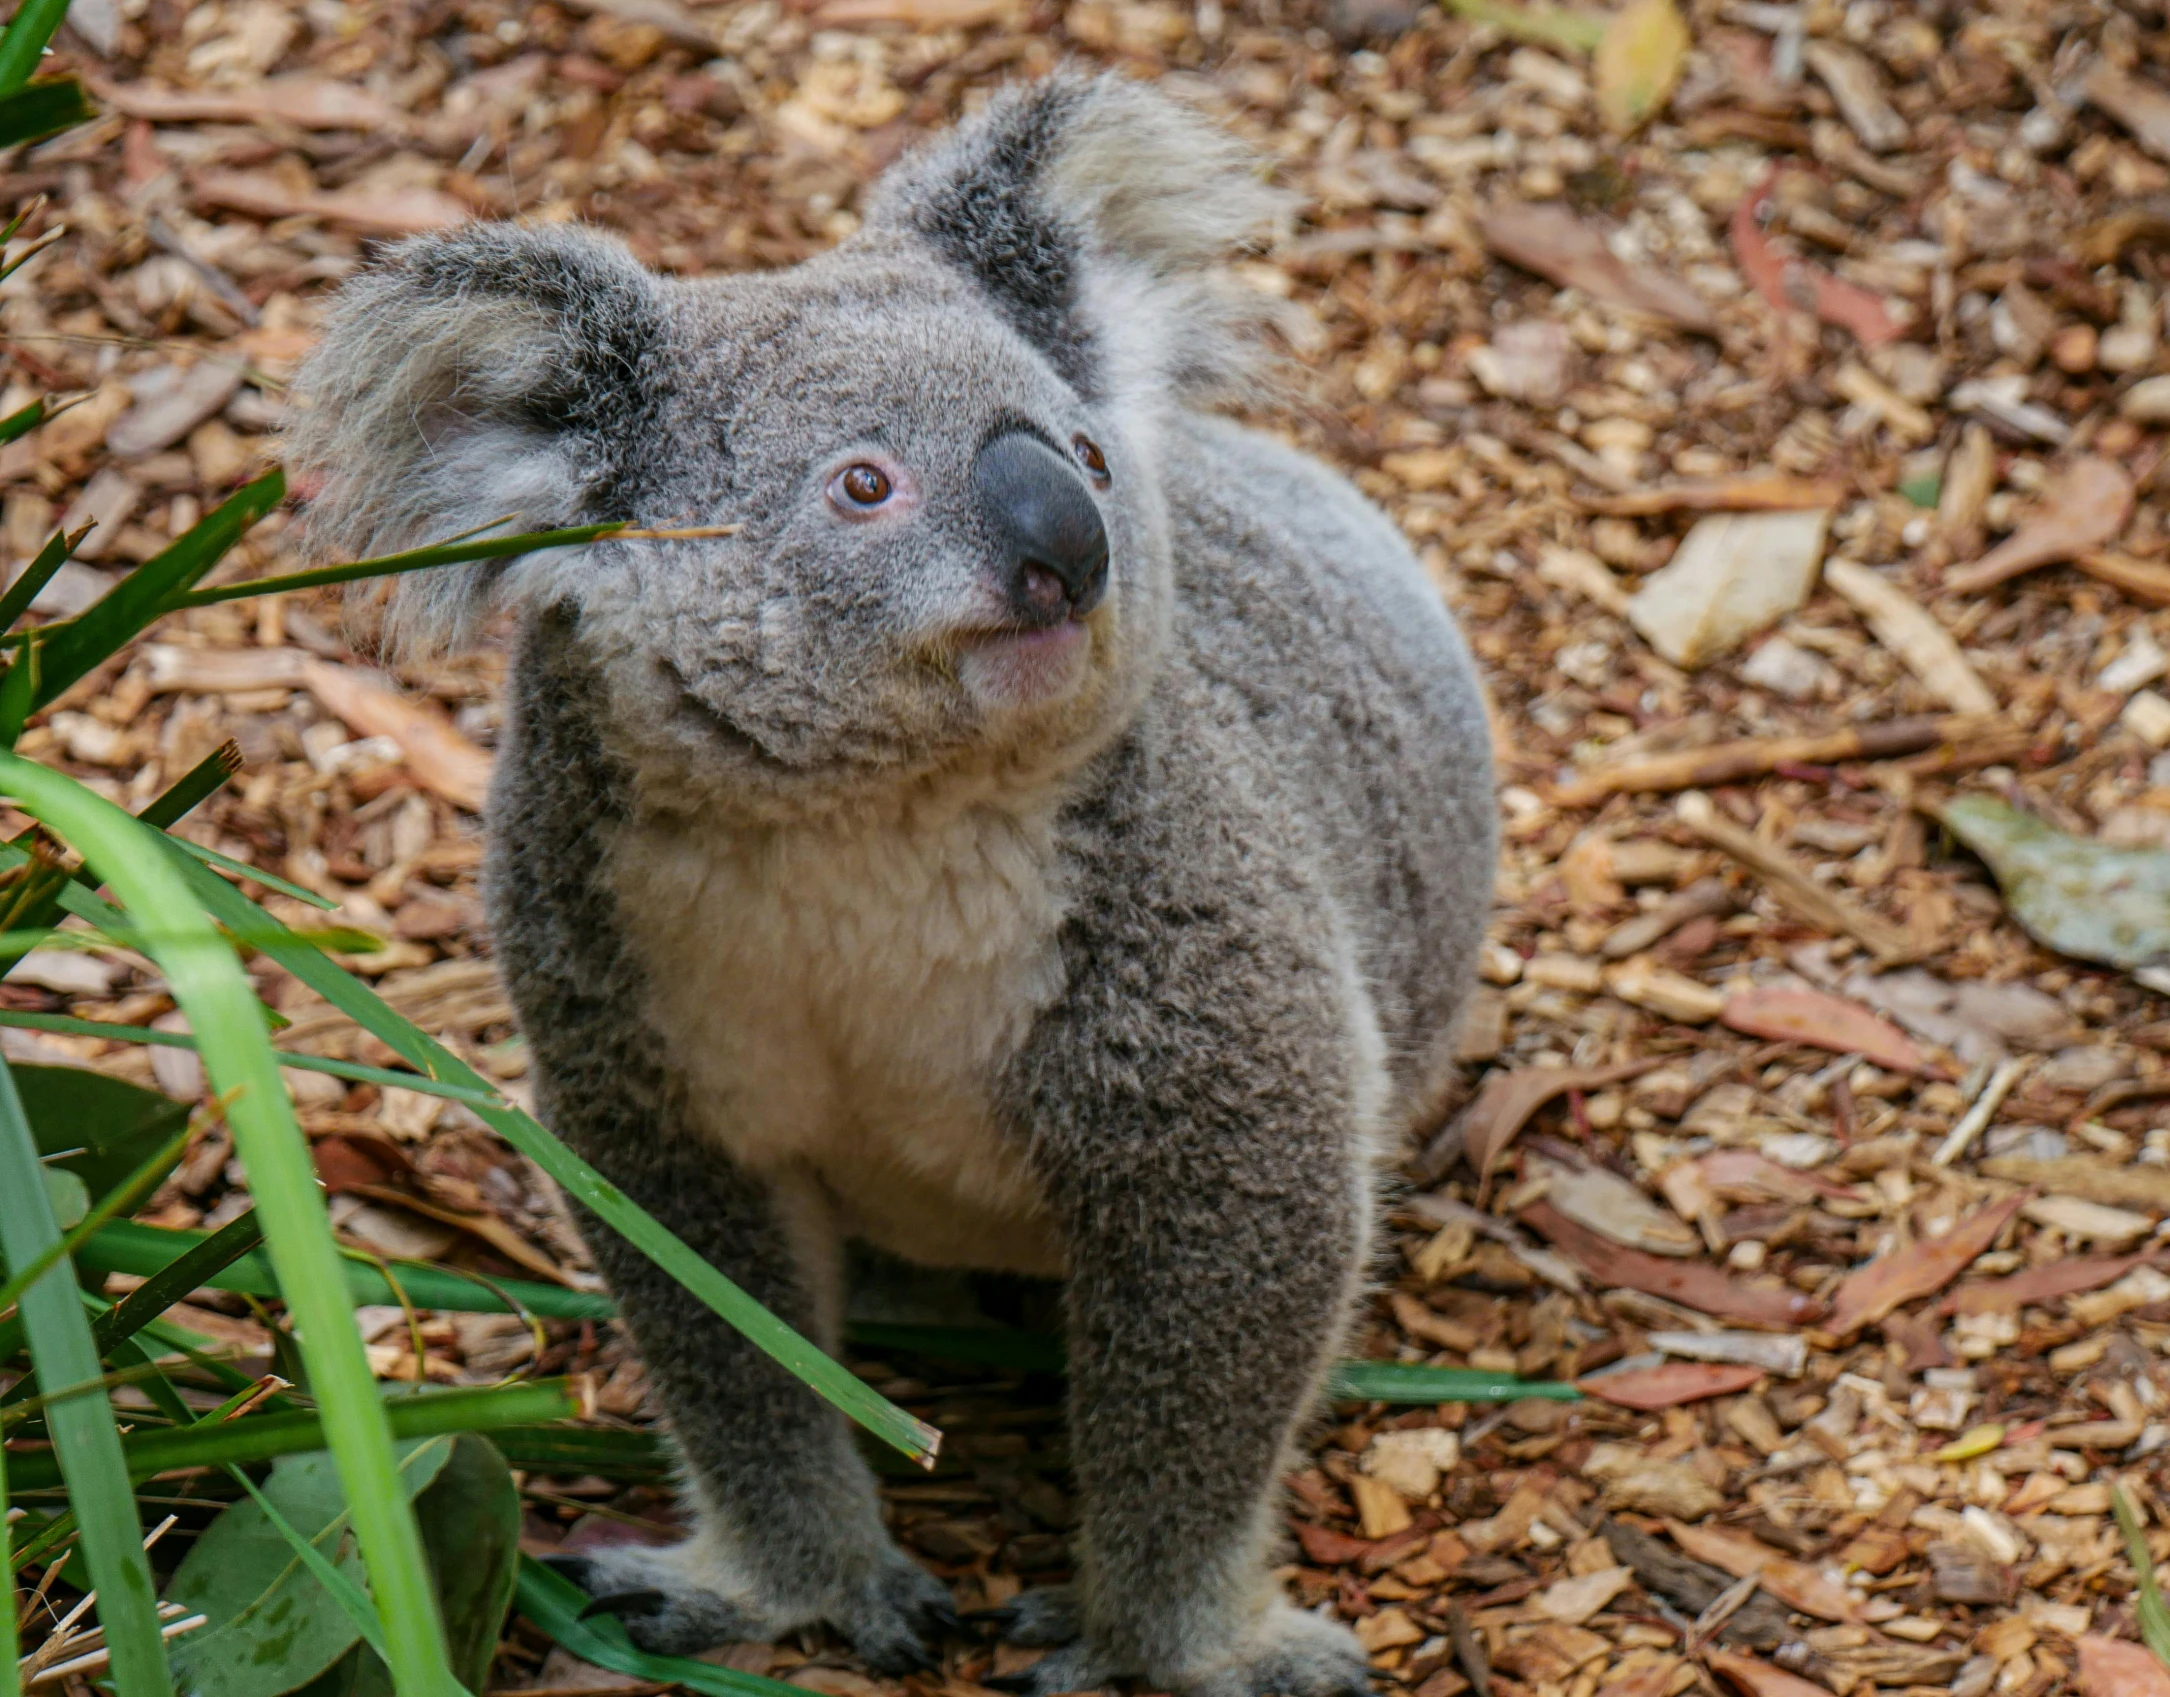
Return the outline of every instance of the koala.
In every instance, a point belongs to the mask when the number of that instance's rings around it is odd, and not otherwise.
[[[679,281],[649,273],[612,239],[571,227],[476,226],[400,244],[345,286],[302,383],[314,400],[290,439],[326,552],[395,549],[505,518],[530,529],[611,519],[662,532],[402,578],[385,630],[414,653],[461,644],[500,612],[516,630],[488,826],[487,900],[494,946],[532,1054],[539,1117],[648,1211],[789,1323],[834,1349],[857,1245],[912,1263],[1059,1279],[1080,1514],[1073,1585],[1026,1593],[1003,1620],[1016,1642],[1052,1647],[1025,1682],[1043,1695],[1134,1677],[1189,1697],[1331,1697],[1366,1690],[1366,1657],[1345,1627],[1283,1600],[1270,1580],[1280,1481],[1364,1288],[1382,1171],[1441,1098],[1489,901],[1496,838],[1486,713],[1466,646],[1396,528],[1333,470],[1222,415],[1260,367],[1252,312],[1213,269],[1276,205],[1235,140],[1149,86],[1067,72],[1010,92],[882,177],[848,240],[783,272]],[[693,1534],[681,1544],[594,1552],[579,1575],[650,1649],[678,1653],[825,1624],[886,1673],[926,1665],[929,1634],[955,1621],[945,1588],[894,1545],[845,1421],[613,1234],[583,1222],[672,1427]]]

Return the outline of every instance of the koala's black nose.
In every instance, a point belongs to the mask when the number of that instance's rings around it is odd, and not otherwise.
[[[1108,577],[1108,540],[1097,506],[1072,464],[1036,436],[1018,430],[994,437],[978,452],[972,473],[981,513],[1001,553],[1008,597],[1015,613],[1029,625],[1047,627],[1090,612],[1101,600]]]

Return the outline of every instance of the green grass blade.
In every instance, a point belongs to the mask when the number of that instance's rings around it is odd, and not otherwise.
[[[208,866],[226,871],[260,884],[321,911],[337,911],[339,904],[311,890],[244,862],[235,859],[184,838],[170,838],[176,848]]]
[[[526,1114],[509,1106],[476,1106],[473,1111],[510,1144],[542,1167],[563,1189],[626,1238],[734,1328],[825,1399],[887,1443],[927,1465],[939,1446],[939,1431],[898,1408],[754,1300]],[[398,1014],[358,980],[298,938],[214,874],[191,865],[191,880],[206,910],[370,1031],[417,1069],[457,1083],[489,1088],[480,1074]]]
[[[347,1574],[341,1571],[290,1523],[238,1466],[226,1470],[237,1481],[296,1556],[354,1624],[364,1640],[381,1659],[388,1659],[382,1626],[371,1600]]]
[[[127,907],[195,1032],[212,1089],[226,1104],[226,1118],[265,1223],[266,1239],[323,1413],[327,1438],[354,1513],[355,1532],[388,1624],[388,1664],[403,1697],[428,1697],[453,1690],[431,1582],[411,1508],[400,1490],[386,1417],[346,1296],[343,1268],[327,1220],[306,1141],[296,1123],[249,983],[233,953],[204,918],[162,835],[72,780],[6,752],[0,755],[0,791],[73,846]],[[223,893],[230,887],[204,871]]]
[[[332,586],[368,578],[390,576],[439,566],[585,544],[624,528],[623,520],[478,541],[441,544],[393,555],[190,592],[173,603],[174,610],[264,595]]]
[[[56,627],[43,649],[44,669],[38,683],[36,706],[47,704],[163,614],[223,557],[247,530],[285,498],[284,475],[275,470],[245,486],[148,562],[144,563],[70,624]]]
[[[15,1568],[11,1547],[13,1527],[7,1512],[7,1469],[5,1448],[0,1446],[0,1697],[20,1697],[19,1659],[21,1652],[16,1620],[17,1604],[12,1578]]]
[[[166,1145],[152,1154],[129,1179],[100,1199],[73,1227],[0,1285],[0,1313],[13,1306],[27,1288],[116,1216],[133,1211],[137,1202],[158,1184],[185,1148],[192,1128],[184,1126]]]
[[[41,398],[12,413],[0,418],[0,444],[15,440],[44,422],[47,410],[46,400]]]
[[[617,1672],[681,1687],[711,1697],[804,1697],[801,1688],[701,1661],[646,1653],[632,1645],[622,1624],[609,1615],[579,1618],[590,1599],[577,1586],[536,1559],[522,1553],[514,1598],[515,1609],[571,1654],[591,1664]]]
[[[326,1448],[326,1408],[131,1432],[119,1441],[128,1474],[138,1480],[173,1468],[245,1465]],[[372,1392],[368,1402],[385,1418],[391,1439],[405,1439],[493,1429],[501,1425],[522,1427],[576,1417],[582,1412],[580,1395],[570,1381],[559,1379],[503,1386],[398,1396],[387,1401]],[[51,1450],[23,1450],[11,1453],[11,1490],[18,1495],[53,1488],[61,1479]],[[358,1526],[362,1509],[349,1493],[348,1501]]]
[[[10,93],[23,87],[38,68],[44,49],[66,13],[68,0],[24,0],[0,36],[0,93]]]
[[[157,1269],[93,1324],[93,1339],[102,1352],[116,1347],[262,1242],[262,1221],[256,1210],[250,1209]]]
[[[677,1472],[678,1463],[655,1433],[639,1429],[567,1426],[508,1426],[492,1430],[491,1440],[512,1466],[562,1476],[596,1474],[614,1479],[651,1481],[665,1479]]]
[[[64,1476],[111,1653],[112,1678],[121,1697],[163,1697],[171,1691],[156,1611],[156,1600],[120,1439],[108,1399],[102,1392],[57,1401],[46,1410],[55,1483]],[[46,1189],[30,1127],[7,1065],[0,1060],[0,1249],[11,1267],[30,1267],[61,1235]],[[70,1270],[56,1265],[26,1291],[21,1305],[34,1363],[44,1384],[66,1386],[98,1380],[102,1371]]]
[[[0,596],[0,631],[11,629],[27,610],[36,595],[67,561],[91,528],[87,523],[72,533],[55,533],[40,550],[23,572]]]
[[[504,1100],[499,1092],[431,1079],[415,1073],[275,1049],[280,1068],[316,1072],[353,1081],[403,1088],[471,1105],[492,1105]],[[70,1016],[34,1014],[0,1008],[0,1025],[190,1050],[199,1047],[190,1034],[78,1019]]]
[[[449,1312],[504,1313],[525,1312],[557,1319],[607,1319],[615,1316],[615,1306],[606,1295],[530,1281],[476,1277],[418,1262],[390,1261],[400,1289],[415,1306]],[[113,1221],[87,1243],[76,1257],[79,1265],[91,1270],[154,1278],[160,1269],[207,1240],[201,1234],[148,1226],[132,1221]],[[199,1286],[269,1299],[281,1295],[271,1266],[261,1255],[245,1254],[199,1280]],[[397,1304],[399,1296],[381,1270],[365,1258],[353,1254],[343,1259],[349,1301],[358,1305]]]
[[[1329,1375],[1327,1395],[1334,1400],[1430,1404],[1453,1402],[1504,1402],[1530,1398],[1567,1401],[1581,1400],[1582,1394],[1573,1384],[1550,1381],[1532,1381],[1488,1372],[1381,1361],[1342,1360]]]
[[[0,95],[0,148],[39,140],[88,121],[98,115],[79,81],[71,77],[33,83]],[[6,58],[7,44],[0,40],[0,61]]]
[[[138,812],[137,819],[162,831],[168,830],[220,788],[241,769],[244,762],[238,744],[229,738]]]
[[[2144,1530],[2122,1486],[2112,1486],[2112,1506],[2135,1577],[2135,1610],[2141,1637],[2159,1661],[2170,1667],[2170,1611],[2159,1588]]]

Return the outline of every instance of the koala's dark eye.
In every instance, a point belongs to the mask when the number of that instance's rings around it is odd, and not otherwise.
[[[1099,446],[1081,433],[1073,438],[1072,449],[1074,455],[1097,483],[1106,484],[1110,479],[1110,473],[1103,453]]]
[[[846,467],[837,477],[832,485],[832,492],[850,505],[866,508],[879,506],[889,498],[892,492],[892,482],[885,473],[873,465],[862,463]]]

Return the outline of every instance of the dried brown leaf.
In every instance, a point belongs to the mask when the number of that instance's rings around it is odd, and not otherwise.
[[[1828,1329],[1842,1339],[1906,1303],[1940,1290],[1986,1250],[2020,1206],[2024,1196],[2014,1195],[1979,1209],[1939,1237],[1922,1240],[1875,1259],[1846,1277],[1835,1292]]]
[[[1731,1029],[1772,1040],[1803,1043],[1841,1054],[1858,1054],[1890,1070],[1911,1073],[1922,1071],[1926,1060],[1917,1046],[1897,1027],[1853,1001],[1814,989],[1772,985],[1751,987],[1727,997],[1720,1019]]]
[[[1564,287],[1578,288],[1614,305],[1712,335],[1718,326],[1712,308],[1680,278],[1653,266],[1627,263],[1616,257],[1602,233],[1560,204],[1545,202],[1506,201],[1482,209],[1476,221],[1484,239],[1499,255]]]

